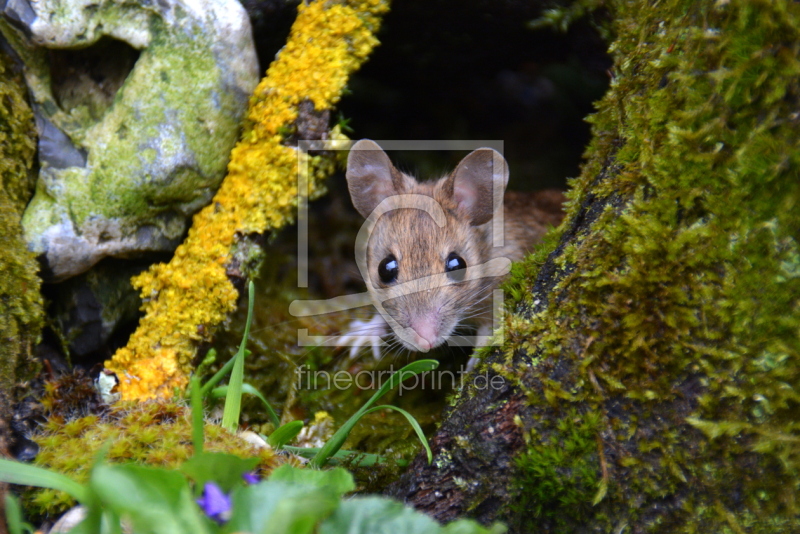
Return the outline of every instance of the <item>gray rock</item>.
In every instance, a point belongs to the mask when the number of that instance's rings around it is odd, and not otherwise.
[[[42,257],[45,277],[56,282],[85,271],[104,257],[136,257],[143,253],[172,251],[184,236],[193,214],[210,200],[224,176],[230,150],[236,142],[240,120],[259,77],[249,21],[237,0],[165,0],[144,3],[109,0],[8,0],[1,6],[0,33],[25,64],[26,80],[34,102],[40,134],[40,169],[36,192],[22,219],[28,245]]]
[[[140,260],[121,260],[113,258],[106,258],[88,271],[51,287],[48,294],[52,302],[51,311],[61,336],[66,344],[73,363],[84,362],[85,357],[95,355],[104,350],[110,338],[121,325],[135,324],[141,303],[138,293],[131,285],[130,279],[148,267],[148,262]]]

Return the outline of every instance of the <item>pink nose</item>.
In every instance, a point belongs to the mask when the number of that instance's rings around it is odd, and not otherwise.
[[[435,343],[436,339],[438,337],[434,327],[427,321],[421,321],[420,324],[411,324],[412,328],[415,332],[414,341],[422,352],[428,352]]]
[[[419,348],[421,352],[428,352],[431,347],[431,343],[427,340],[421,337],[417,334],[414,338],[415,345]]]

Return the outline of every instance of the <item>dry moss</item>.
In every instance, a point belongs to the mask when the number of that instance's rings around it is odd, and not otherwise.
[[[510,377],[521,354],[528,365],[517,376],[531,403],[523,424],[531,430],[529,450],[520,461],[520,508],[547,507],[549,519],[525,518],[518,528],[549,532],[792,532],[800,530],[800,327],[800,135],[800,3],[787,1],[672,2],[609,2],[615,64],[613,84],[592,118],[594,137],[582,175],[573,182],[566,222],[540,256],[519,269],[511,287],[534,287],[532,299],[518,292],[517,313],[509,319],[508,363],[501,370]],[[584,455],[597,475],[595,492],[585,491],[583,508],[563,498],[569,484],[554,484],[547,493],[536,482],[536,473],[548,466],[540,450],[568,439],[563,421],[576,411],[603,422],[594,434],[600,445]],[[573,484],[574,469],[561,474]],[[588,504],[595,496],[603,497],[595,507]]]
[[[106,367],[119,373],[121,394],[124,399],[141,399],[170,396],[175,387],[185,387],[195,350],[234,309],[238,294],[226,274],[238,236],[280,228],[293,220],[297,199],[297,149],[282,145],[283,137],[297,118],[299,104],[310,99],[318,112],[331,108],[340,98],[349,74],[360,66],[377,42],[374,36],[381,14],[387,10],[387,4],[381,0],[334,2],[320,0],[298,6],[298,15],[287,43],[255,91],[251,101],[242,138],[232,152],[228,175],[211,204],[196,215],[188,236],[168,264],[159,264],[134,279],[134,285],[141,290],[146,314],[127,346],[117,352]],[[309,180],[312,195],[320,193],[322,180],[333,168],[333,160],[316,157],[312,159]]]

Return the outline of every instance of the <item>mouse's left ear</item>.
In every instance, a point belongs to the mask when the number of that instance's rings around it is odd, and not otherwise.
[[[491,220],[495,209],[502,209],[504,192],[508,181],[509,176],[507,163],[501,154],[494,149],[486,148],[480,148],[470,153],[461,161],[445,183],[445,191],[450,190],[460,210],[466,213],[472,225],[481,225]]]
[[[348,157],[346,177],[351,198],[355,208],[364,218],[368,218],[379,203],[389,196],[405,193],[407,187],[407,179],[392,164],[388,156],[374,140],[362,139],[353,145]]]

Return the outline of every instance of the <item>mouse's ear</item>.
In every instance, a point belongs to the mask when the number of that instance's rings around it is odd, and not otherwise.
[[[405,178],[392,164],[388,156],[374,140],[362,139],[354,144],[349,152],[346,176],[349,190],[353,204],[361,215],[367,218],[379,203],[389,196],[405,192]]]
[[[492,219],[495,208],[502,209],[504,192],[508,181],[509,175],[506,161],[500,153],[490,148],[481,148],[472,152],[462,159],[445,184],[445,190],[450,189],[454,199],[461,211],[467,215],[473,225],[481,225]]]

